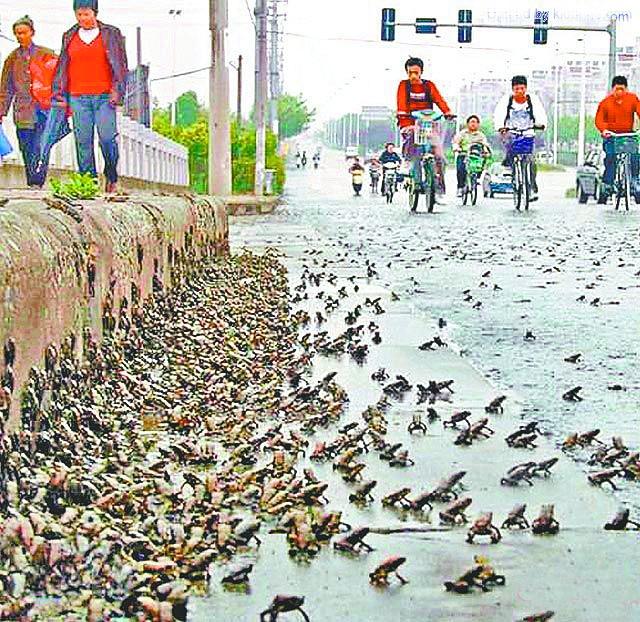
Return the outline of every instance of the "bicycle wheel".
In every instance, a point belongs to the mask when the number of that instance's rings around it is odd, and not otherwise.
[[[616,211],[619,210],[621,202],[627,196],[627,185],[628,187],[626,172],[626,163],[627,159],[625,154],[620,154],[616,159],[615,191],[616,196],[615,207]]]
[[[415,212],[417,209],[420,194],[419,189],[413,179],[410,179],[408,183],[408,199],[410,210],[411,212]]]
[[[478,181],[476,175],[472,174],[470,181],[470,191],[471,205],[476,207],[478,195]]]
[[[631,169],[631,161],[629,155],[625,159],[624,175],[625,177],[625,197],[624,195],[626,211],[630,211],[629,210],[631,203],[632,178]]]
[[[432,213],[435,205],[436,183],[433,157],[427,160],[424,166],[424,188],[427,211],[428,213]]]
[[[522,201],[522,205],[527,212],[529,209],[531,195],[533,167],[531,159],[527,157],[522,163],[523,170],[522,173],[523,186]]]
[[[513,163],[512,170],[513,199],[515,208],[519,211],[521,206],[523,189],[522,178],[521,161],[520,157],[516,156]]]

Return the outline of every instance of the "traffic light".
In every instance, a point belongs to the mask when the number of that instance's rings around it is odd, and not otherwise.
[[[459,10],[458,21],[458,43],[470,43],[472,39],[472,10]]]
[[[437,22],[436,18],[416,18],[415,24],[416,34],[436,34],[437,28]]]
[[[534,44],[547,44],[548,38],[548,30],[545,28],[534,28]],[[534,26],[545,25],[543,26],[548,26],[549,22],[549,15],[548,11],[544,11],[536,10],[534,21]]]
[[[395,30],[396,10],[392,8],[384,8],[382,11],[382,32],[381,37],[382,41],[391,42],[395,40]]]

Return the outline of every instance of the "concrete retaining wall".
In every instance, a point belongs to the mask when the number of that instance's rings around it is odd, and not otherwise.
[[[181,193],[189,191],[187,186],[177,185],[164,182],[151,181],[147,181],[133,177],[125,176],[119,176],[118,184],[119,190],[128,192],[133,191],[160,192]],[[0,168],[0,188],[5,189],[27,189],[24,167],[18,164],[12,164],[4,163]],[[66,179],[76,169],[66,168],[50,168],[45,189],[50,190],[50,180],[54,178],[59,178]],[[104,176],[100,173],[100,187],[104,188],[105,181]]]
[[[83,202],[76,214],[65,213],[65,206],[49,199],[35,197],[16,194],[0,207],[0,379],[5,370],[1,354],[2,346],[10,337],[16,341],[17,351],[14,371],[16,384],[11,411],[14,422],[19,409],[18,390],[27,378],[31,367],[42,364],[45,349],[51,344],[59,346],[65,338],[74,335],[77,350],[80,355],[85,328],[97,339],[102,338],[104,318],[118,320],[125,298],[129,317],[137,299],[145,300],[155,287],[167,287],[198,258],[206,254],[225,254],[228,250],[228,221],[224,201],[201,197],[140,195],[130,197],[123,203],[100,200]]]

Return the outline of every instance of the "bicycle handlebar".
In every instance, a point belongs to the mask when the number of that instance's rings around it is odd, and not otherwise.
[[[430,116],[432,121],[438,121],[444,118],[448,117],[452,120],[457,118],[457,115],[449,114],[451,115],[446,115],[442,113],[436,113],[433,111],[426,110],[424,111],[416,111],[416,113],[410,113],[410,117],[415,120],[416,120],[422,117]]]
[[[617,133],[613,132],[609,132],[612,138],[613,137],[636,137],[640,136],[640,130],[635,132]]]
[[[510,128],[502,127],[504,128],[499,128],[498,132],[509,132],[517,134],[523,134],[531,130],[538,131],[544,131],[547,127],[544,125],[535,125],[528,128],[522,129]]]

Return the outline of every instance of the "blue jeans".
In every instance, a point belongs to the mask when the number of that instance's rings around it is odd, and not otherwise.
[[[88,173],[97,178],[94,148],[94,128],[97,128],[100,147],[105,161],[105,167],[104,174],[108,182],[116,182],[118,178],[117,168],[119,156],[117,137],[116,108],[109,103],[110,94],[102,94],[100,95],[91,95],[71,96],[70,101],[72,113],[79,170],[81,174]]]
[[[607,138],[603,140],[603,147],[605,154],[605,171],[603,177],[603,183],[609,186],[614,185],[616,166],[615,139],[613,138]],[[637,186],[637,182],[640,171],[640,154],[636,153],[630,155],[631,171],[634,182],[632,186],[632,192],[635,192]]]
[[[457,183],[458,189],[464,188],[466,184],[466,177],[467,173],[466,164],[466,155],[462,154],[459,154],[456,159]]]
[[[36,111],[36,122],[34,128],[17,128],[17,135],[19,146],[25,165],[25,173],[28,186],[43,186],[46,179],[48,168],[48,155],[45,162],[40,163],[40,150],[43,133],[47,118],[47,113],[38,108]]]

